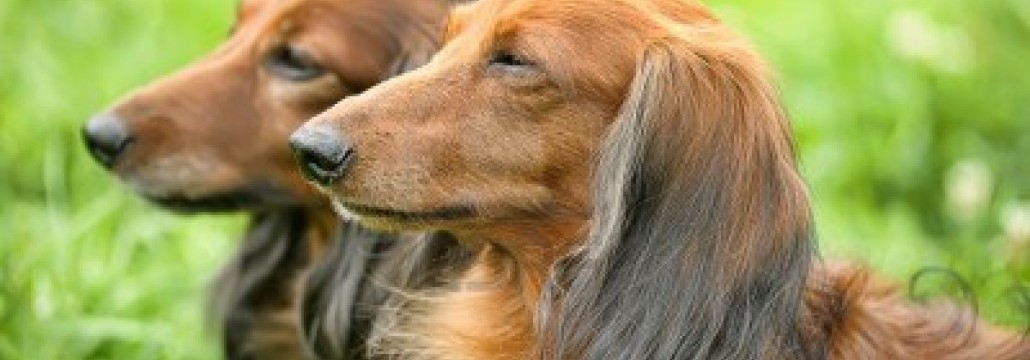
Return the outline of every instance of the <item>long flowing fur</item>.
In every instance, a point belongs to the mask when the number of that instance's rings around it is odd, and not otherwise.
[[[769,359],[814,357],[818,351],[807,345],[799,328],[801,320],[799,305],[813,251],[812,230],[804,187],[793,170],[787,125],[768,85],[760,81],[754,57],[735,44],[692,44],[680,38],[654,44],[644,55],[619,118],[610,132],[595,178],[593,221],[584,247],[559,267],[545,297],[545,308],[541,313],[543,357],[547,359]]]
[[[585,245],[557,266],[539,315],[541,358],[551,359],[1030,359],[1030,342],[985,324],[972,312],[946,302],[929,305],[910,303],[891,285],[873,278],[867,268],[811,263],[816,254],[807,194],[795,168],[789,127],[756,56],[746,47],[721,35],[705,24],[651,44],[643,56],[619,118],[609,133],[594,180],[594,215]]]
[[[227,359],[272,358],[298,353],[296,337],[297,330],[291,311],[296,277],[303,272],[308,264],[308,220],[301,209],[288,209],[256,215],[248,229],[241,248],[230,262],[224,266],[212,285],[211,308],[223,334],[223,351]]]
[[[570,167],[569,177],[577,177],[562,188],[520,172],[478,172],[474,166],[451,166],[452,181],[491,181],[490,177],[530,177],[524,181],[577,196],[575,186],[592,183],[590,198],[561,218],[542,207],[532,218],[499,216],[441,222],[459,238],[436,248],[432,241],[392,254],[373,277],[384,271],[387,293],[368,342],[373,358],[421,360],[421,359],[679,360],[681,359],[1030,359],[1030,344],[981,322],[958,307],[916,304],[900,297],[897,289],[872,277],[868,269],[817,262],[814,229],[806,189],[796,169],[790,128],[759,57],[699,5],[685,0],[491,0],[466,15],[482,20],[464,31],[490,31],[486,34],[463,34],[444,50],[441,61],[406,79],[394,79],[313,121],[315,127],[331,124],[349,135],[367,136],[383,125],[433,126],[433,132],[467,121],[469,111],[439,111],[443,107],[473,106],[479,123],[521,122],[532,130],[553,130],[531,145],[561,153],[562,145],[589,138],[589,148],[595,150],[593,123],[610,124],[595,164],[574,161],[549,162],[546,156],[534,161],[513,162],[514,156],[486,154],[474,145],[465,150],[490,160],[478,166],[512,170],[505,161],[531,168],[538,165]],[[517,69],[537,61],[542,70],[526,78],[544,77],[560,85],[520,79],[515,86],[479,86],[461,75],[502,50],[518,61],[519,39],[510,29],[561,30],[545,32],[555,44],[518,62],[501,55],[497,66]],[[575,63],[581,66],[567,72],[583,78],[569,78],[555,60],[590,53],[570,39],[585,39],[600,33],[613,50]],[[542,107],[506,112],[510,104],[470,103],[465,96],[434,96],[439,90],[496,92],[485,98],[517,102],[523,90],[540,102],[522,101]],[[463,184],[420,186],[440,193],[462,193]],[[528,196],[498,197],[481,203],[507,205]],[[350,181],[381,181],[383,177],[350,174]],[[369,195],[355,189],[328,188],[351,196]],[[377,166],[405,160],[384,155]],[[393,122],[397,117],[418,117],[420,123]],[[450,153],[430,153],[426,157],[449,158]],[[483,51],[447,51],[462,46]],[[568,91],[561,84],[586,84]],[[377,137],[375,141],[389,144],[390,137]],[[544,273],[550,277],[539,291]]]
[[[464,284],[450,280],[463,271],[474,262],[474,255],[447,233],[424,234],[410,243],[396,247],[390,255],[387,261],[371,279],[379,293],[376,299],[374,326],[367,343],[369,357],[379,359],[432,359],[439,355],[422,345],[426,339],[421,336],[421,327],[440,324],[433,321],[434,315],[442,315],[434,311],[443,302],[449,301],[445,296],[453,286],[489,286],[493,284]],[[481,288],[468,288],[470,294],[485,290]],[[435,331],[446,332],[445,328],[434,328]],[[461,341],[452,338],[448,340]]]
[[[354,224],[345,224],[329,252],[311,271],[306,279],[300,306],[300,322],[304,339],[310,353],[316,357],[330,359],[342,359],[363,358],[364,346],[374,313],[368,307],[381,302],[382,297],[369,282],[370,269],[375,268],[383,256],[393,248],[398,240],[395,236],[372,232]]]
[[[902,293],[893,284],[874,277],[869,269],[841,263],[819,265],[813,268],[809,281],[805,305],[813,341],[818,341],[827,347],[826,357],[832,359],[918,359],[967,360],[980,359],[1013,360],[1030,358],[1030,342],[1021,334],[1004,331],[983,323],[974,311],[953,302],[939,299],[929,303],[915,303],[903,298]]]
[[[468,262],[468,253],[448,235],[443,233],[405,236],[401,238],[388,237],[352,226],[347,232],[347,241],[338,243],[327,258],[312,271],[305,288],[301,310],[301,323],[308,348],[315,357],[325,359],[352,359],[374,357],[369,348],[379,348],[379,344],[394,339],[384,339],[383,333],[405,321],[399,317],[405,316],[425,298],[418,292],[441,285],[440,279],[447,270]]]

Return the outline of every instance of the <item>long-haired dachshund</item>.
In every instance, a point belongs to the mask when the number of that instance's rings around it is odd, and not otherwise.
[[[242,211],[253,214],[241,247],[213,284],[213,307],[223,332],[226,357],[233,359],[305,359],[299,335],[296,293],[301,292],[311,264],[332,250],[334,267],[347,266],[345,294],[333,294],[334,304],[354,302],[339,297],[355,294],[371,249],[378,242],[387,245],[391,238],[372,234],[337,219],[327,199],[306,183],[293,164],[287,142],[289,134],[305,120],[347,96],[360,92],[389,77],[423,63],[438,49],[447,12],[445,0],[241,0],[237,20],[228,39],[205,59],[134,93],[88,123],[83,132],[91,154],[144,197],[167,208],[184,211]],[[321,302],[320,287],[308,285],[308,301]],[[356,326],[337,326],[332,334],[347,333]],[[339,354],[347,350],[337,342],[331,350]],[[312,277],[336,276],[316,269]]]
[[[290,140],[301,166],[343,209],[375,228],[444,231],[458,248],[450,262],[430,264],[436,278],[417,288],[396,288],[396,298],[378,319],[370,351],[388,358],[426,359],[1030,359],[1030,343],[984,324],[961,310],[908,303],[893,289],[861,269],[817,263],[808,194],[796,168],[790,127],[758,55],[699,3],[685,0],[483,0],[456,13],[448,31],[449,43],[424,67],[345,100],[298,130]]]

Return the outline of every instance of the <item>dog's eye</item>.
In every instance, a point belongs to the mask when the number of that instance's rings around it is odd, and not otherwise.
[[[274,75],[292,81],[307,81],[317,78],[325,73],[325,70],[311,59],[309,55],[304,51],[292,46],[285,45],[273,49],[267,56],[266,63],[267,69]]]
[[[489,63],[491,66],[498,65],[496,66],[517,67],[523,67],[532,65],[533,64],[522,56],[506,50],[498,50],[493,53],[490,58]]]

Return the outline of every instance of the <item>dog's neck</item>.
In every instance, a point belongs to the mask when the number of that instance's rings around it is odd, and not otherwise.
[[[302,218],[306,219],[307,229],[305,236],[308,243],[307,250],[309,259],[318,259],[321,255],[326,253],[326,249],[330,246],[332,241],[343,225],[339,218],[330,206],[309,206],[296,209],[302,214]]]
[[[514,223],[509,226],[495,226],[451,233],[459,243],[473,254],[469,266],[449,276],[444,287],[414,296],[409,305],[409,315],[402,315],[396,327],[388,331],[384,351],[405,359],[530,359],[536,352],[536,335],[534,317],[551,266],[581,238],[587,220],[582,218],[548,221],[535,221],[530,225]]]
[[[272,209],[254,213],[236,256],[224,267],[214,283],[212,303],[213,309],[220,317],[226,355],[232,358],[254,353],[268,354],[268,358],[301,359],[304,353],[296,340],[297,328],[294,313],[296,294],[301,288],[299,278],[303,276],[312,261],[321,257],[341,226],[330,208],[295,207]]]
[[[522,222],[516,221],[472,230],[452,231],[451,233],[461,244],[474,251],[486,251],[487,248],[496,253],[496,257],[504,259],[516,267],[519,273],[533,279],[544,277],[549,271],[554,262],[566,254],[584,238],[588,219],[569,216],[546,221]]]

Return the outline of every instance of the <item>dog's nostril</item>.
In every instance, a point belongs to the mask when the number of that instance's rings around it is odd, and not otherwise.
[[[89,152],[97,161],[106,167],[110,167],[114,165],[118,158],[132,141],[132,137],[128,130],[121,119],[112,113],[104,113],[91,118],[83,129],[83,137]]]
[[[353,156],[354,152],[349,143],[344,139],[331,132],[301,129],[290,138],[290,145],[303,174],[311,181],[324,185],[330,185],[343,176]]]

